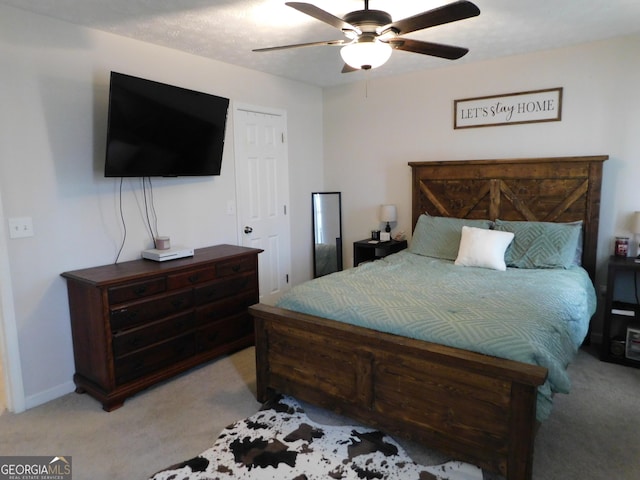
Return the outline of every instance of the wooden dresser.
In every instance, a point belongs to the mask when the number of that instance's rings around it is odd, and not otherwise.
[[[67,281],[76,372],[74,378],[77,393],[88,393],[99,400],[107,412],[120,407],[126,398],[147,387],[210,359],[254,344],[253,322],[247,311],[247,307],[258,302],[258,254],[263,250],[229,245],[219,245],[195,250],[193,257],[161,262],[143,259],[62,273]]]

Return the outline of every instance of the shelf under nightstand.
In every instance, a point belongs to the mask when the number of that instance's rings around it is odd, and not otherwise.
[[[609,260],[608,267],[607,288],[604,313],[602,342],[600,354],[601,360],[640,368],[640,352],[638,352],[638,359],[629,358],[627,350],[627,338],[629,329],[640,330],[640,305],[637,300],[637,285],[640,281],[640,264],[635,257],[620,257],[612,256]],[[629,280],[630,277],[633,281],[634,298],[620,298],[624,280]]]

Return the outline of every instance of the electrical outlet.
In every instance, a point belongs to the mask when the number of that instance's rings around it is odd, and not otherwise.
[[[33,223],[31,217],[17,217],[8,219],[9,229],[10,238],[19,238],[30,237],[34,236]]]

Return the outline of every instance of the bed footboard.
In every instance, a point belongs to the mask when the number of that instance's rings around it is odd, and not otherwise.
[[[264,402],[275,392],[291,395],[301,400],[341,413],[370,426],[381,429],[390,434],[415,440],[455,458],[500,474],[511,480],[530,480],[532,475],[533,446],[536,428],[536,407],[537,387],[545,381],[547,373],[544,368],[370,330],[283,309],[259,304],[248,309],[255,320],[256,342],[257,389],[258,400]]]

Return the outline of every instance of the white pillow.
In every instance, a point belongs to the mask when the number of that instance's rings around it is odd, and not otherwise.
[[[505,252],[514,237],[514,233],[463,226],[462,230],[459,250],[458,255],[455,261],[455,265],[480,267],[504,271],[506,270],[505,256]]]

